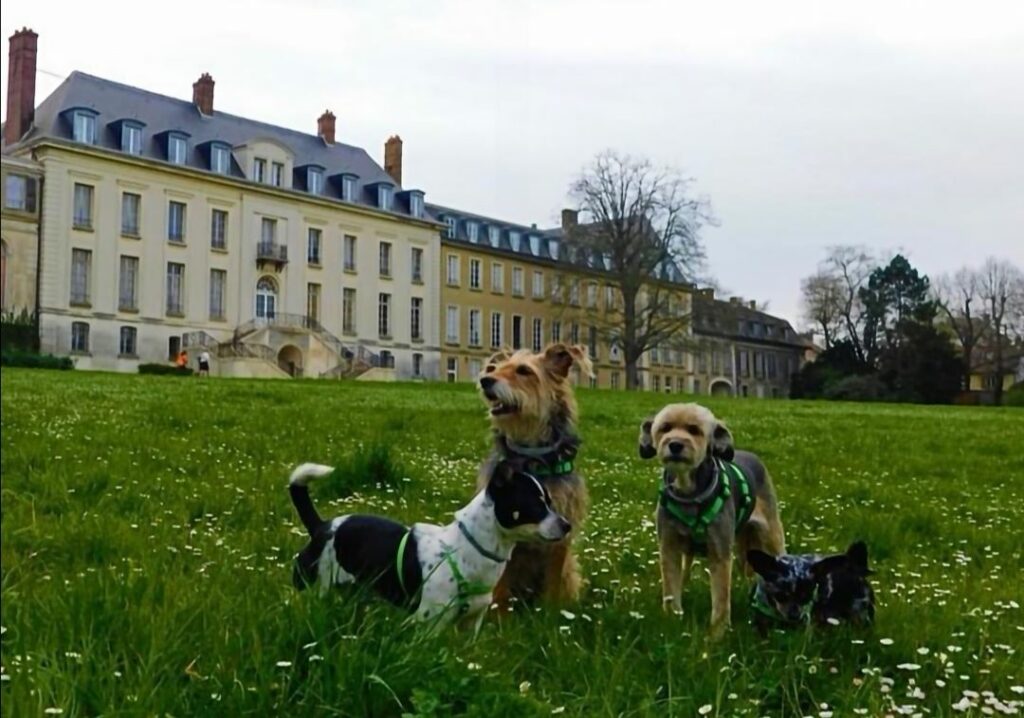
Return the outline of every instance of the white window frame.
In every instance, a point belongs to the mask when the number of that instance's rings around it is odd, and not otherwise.
[[[137,328],[132,326],[126,326],[124,325],[119,328],[119,348],[118,357],[137,357]],[[129,341],[126,342],[126,338],[130,338]],[[130,345],[126,348],[126,343]]]
[[[220,174],[230,174],[231,166],[231,149],[226,145],[220,143],[211,145],[210,156],[210,167],[213,172]]]
[[[176,200],[168,200],[167,227],[167,241],[177,244],[185,244],[187,237],[187,221],[188,207],[187,203]],[[174,222],[175,212],[175,207],[181,207],[179,232],[176,236],[174,233],[175,226]]]
[[[81,110],[73,112],[73,137],[74,141],[85,144],[96,144],[97,140],[97,118],[95,114]]]
[[[469,288],[475,290],[482,290],[482,260],[474,258],[470,258],[469,263]]]
[[[458,305],[450,304],[446,308],[446,319],[445,338],[447,344],[459,344],[461,315],[460,308]]]
[[[475,308],[470,308],[468,316],[468,340],[469,346],[475,347],[479,347],[483,346],[482,341],[482,310]]]
[[[422,247],[412,247],[410,253],[410,269],[411,281],[416,284],[423,284],[423,262],[424,252]]]
[[[342,291],[342,332],[346,335],[352,335],[356,334],[356,314],[357,292],[356,288],[350,287],[344,287]]]
[[[445,236],[449,239],[455,239],[457,228],[457,218],[453,216],[445,216]]]
[[[322,256],[323,244],[322,239],[323,233],[321,228],[317,227],[307,227],[307,264],[319,267],[322,263]],[[314,252],[314,246],[316,251]]]
[[[343,269],[349,272],[353,272],[357,271],[357,236],[346,234],[343,238]]]
[[[410,297],[410,341],[423,341],[423,299],[420,297]]]
[[[385,241],[380,241],[378,254],[379,264],[379,276],[386,278],[392,277],[393,267],[392,268],[393,259],[392,252],[393,248],[391,242]]]
[[[138,193],[126,192],[122,192],[121,215],[121,235],[126,236],[136,237],[140,235],[141,226],[141,197]],[[131,203],[134,203],[134,218],[130,217],[127,211]],[[133,198],[133,202],[129,202],[129,198]],[[126,225],[126,220],[130,221]],[[129,223],[133,220],[134,224]]]
[[[532,276],[532,295],[534,299],[543,299],[545,296],[545,289],[544,274],[542,270],[534,270]]]
[[[378,326],[378,338],[391,338],[391,325],[392,293],[380,292],[378,296],[378,314],[377,318]]]
[[[491,267],[491,290],[493,293],[504,294],[504,266],[502,262],[492,262]]]
[[[524,271],[522,267],[516,266],[512,266],[512,285],[511,289],[513,296],[520,297],[524,296]]]
[[[255,157],[253,161],[253,174],[252,178],[254,182],[262,183],[266,183],[268,178],[267,171],[267,160],[264,158]]]
[[[446,281],[447,285],[456,287],[460,285],[460,258],[458,254],[453,253],[449,253],[446,258]]]
[[[187,163],[188,141],[185,136],[178,134],[169,134],[168,139],[167,158],[170,163],[179,165],[183,165]]]
[[[210,320],[222,320],[226,318],[227,274],[226,270],[215,268],[211,268],[210,273],[210,285],[208,309]],[[217,289],[219,283],[219,292]]]
[[[492,311],[490,315],[490,346],[494,349],[501,349],[504,345],[504,321],[503,312],[499,311]]]
[[[228,211],[220,208],[211,208],[211,233],[210,240],[212,249],[223,250],[227,248],[228,218]],[[218,217],[222,218],[222,222],[218,222]]]
[[[138,155],[142,155],[142,126],[136,123],[126,123],[122,123],[121,132],[121,151],[125,152],[129,154]]]
[[[273,186],[279,187],[283,186],[284,180],[285,167],[284,163],[273,161],[275,162],[271,162],[270,169],[269,183]]]
[[[539,317],[535,317],[532,321],[531,348],[536,354],[543,350],[544,341],[543,324],[543,319]]]
[[[121,255],[119,261],[118,294],[118,311],[138,311],[138,291],[140,262],[139,257],[128,255]]]

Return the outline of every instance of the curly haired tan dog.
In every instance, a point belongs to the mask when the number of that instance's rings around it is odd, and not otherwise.
[[[573,366],[588,377],[593,371],[584,346],[549,345],[541,354],[522,349],[513,353],[501,352],[491,357],[479,379],[481,395],[488,407],[495,445],[480,474],[480,484],[485,483],[497,462],[504,460],[539,479],[550,494],[553,506],[578,531],[586,516],[589,500],[586,485],[574,466],[579,440],[576,432],[577,408],[570,377]],[[581,587],[581,579],[570,536],[558,543],[539,545],[518,544],[494,593],[495,601],[506,609],[512,596],[526,602],[538,598],[559,602],[576,600]]]
[[[665,609],[682,613],[681,594],[690,574],[695,555],[705,555],[709,564],[712,606],[711,635],[718,638],[730,626],[732,554],[734,548],[745,563],[748,550],[757,549],[774,556],[785,553],[784,535],[773,484],[766,468],[757,456],[749,452],[735,451],[731,432],[709,409],[696,404],[671,404],[641,425],[639,448],[640,458],[660,457],[663,469],[656,520]],[[745,565],[747,576],[752,575],[751,566]]]

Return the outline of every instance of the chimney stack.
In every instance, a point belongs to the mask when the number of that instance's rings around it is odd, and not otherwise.
[[[37,58],[37,33],[27,28],[22,28],[9,38],[9,67],[6,123],[4,129],[4,141],[8,146],[18,142],[30,128],[34,119],[35,81]]]
[[[323,114],[317,119],[317,135],[327,144],[332,146],[335,142],[336,116],[329,110],[325,110]]]
[[[737,306],[741,306],[743,302],[742,297],[738,296],[732,296],[728,298],[731,305]]]
[[[561,212],[561,226],[563,231],[567,231],[576,226],[578,222],[578,211],[573,209],[563,209]]]
[[[749,303],[749,308],[753,310],[757,310],[757,305],[756,300],[750,300]]]
[[[212,116],[213,112],[214,90],[214,81],[209,73],[203,73],[200,77],[193,85],[193,102],[197,108],[203,115]]]
[[[384,161],[384,169],[394,180],[398,185],[402,185],[402,149],[403,143],[399,135],[393,135],[385,142]]]

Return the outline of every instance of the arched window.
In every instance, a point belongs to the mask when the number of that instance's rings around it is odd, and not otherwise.
[[[277,300],[277,288],[274,280],[268,277],[263,277],[258,280],[256,287],[256,302],[255,313],[257,318],[266,318],[271,319],[275,317]]]

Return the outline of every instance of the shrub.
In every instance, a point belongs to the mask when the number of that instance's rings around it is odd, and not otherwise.
[[[158,375],[172,375],[189,376],[193,374],[193,370],[188,367],[180,367],[175,365],[155,363],[147,363],[138,365],[138,370],[140,374]]]
[[[70,370],[75,367],[70,357],[60,357],[49,354],[44,355],[33,352],[11,350],[0,353],[0,365],[14,367],[65,370]]]
[[[859,401],[884,401],[889,399],[887,387],[877,375],[863,375],[861,376],[849,376],[834,383],[826,388],[823,395],[825,399],[836,400]]]
[[[39,338],[34,315],[30,314],[25,308],[18,314],[9,312],[0,316],[0,351],[19,351],[25,353],[38,353],[39,347]]]
[[[1020,407],[1024,407],[1024,382],[1018,382],[1005,392],[1003,398],[1003,406]]]

